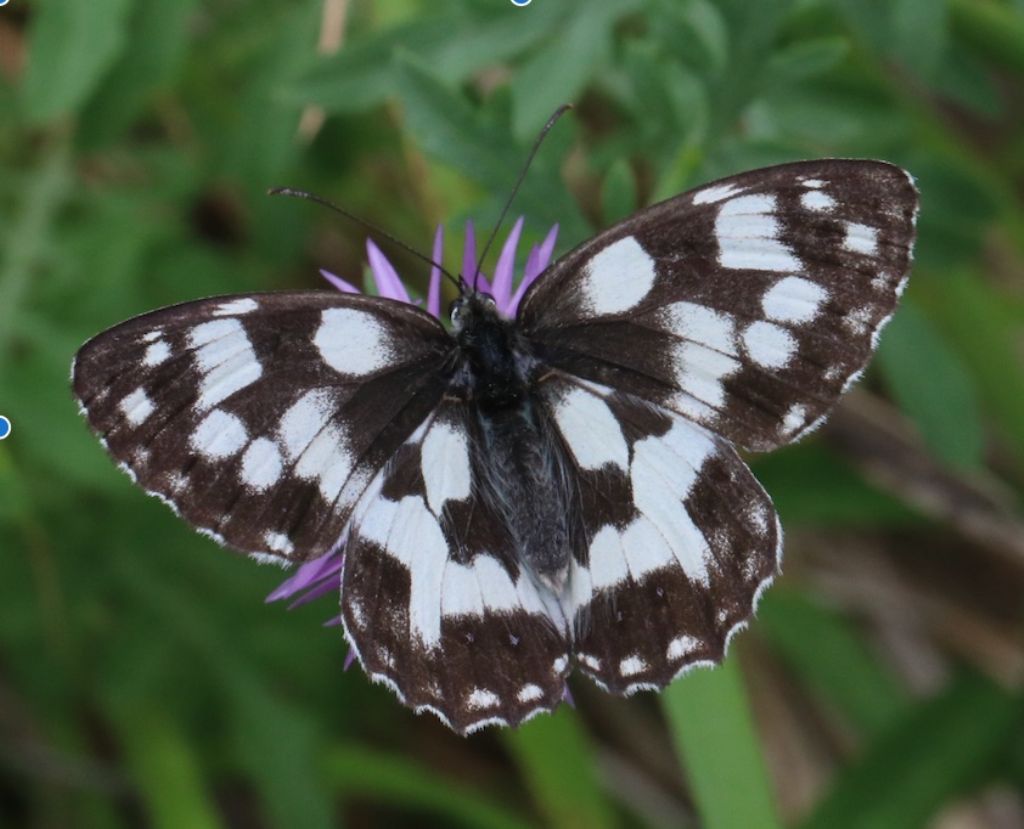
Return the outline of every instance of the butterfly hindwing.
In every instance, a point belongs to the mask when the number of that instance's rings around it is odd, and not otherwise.
[[[439,372],[453,344],[436,320],[411,305],[373,298],[320,291],[212,298],[170,307],[123,323],[95,337],[80,350],[73,369],[73,389],[91,425],[115,459],[144,489],[168,502],[185,519],[220,542],[249,553],[300,561],[325,553],[335,545],[362,490],[389,456],[434,408],[444,389]]]
[[[909,175],[890,164],[870,161],[829,160],[793,163],[737,175],[660,203],[599,234],[555,263],[525,295],[519,319],[543,359],[566,371],[664,405],[746,448],[764,450],[789,442],[815,426],[868,361],[882,326],[893,312],[909,271],[918,196]]]
[[[581,670],[611,692],[627,694],[640,689],[661,688],[693,664],[721,661],[730,635],[751,617],[761,591],[771,582],[781,562],[781,531],[770,499],[729,444],[702,427],[674,413],[619,392],[564,377],[554,377],[544,384],[544,394],[575,472],[585,539],[571,564],[567,615],[573,619],[576,660]]]
[[[566,622],[557,603],[537,589],[533,576],[518,558],[508,527],[480,495],[479,478],[485,459],[476,457],[469,410],[463,403],[448,401],[402,446],[367,491],[354,514],[345,554],[341,608],[347,634],[369,676],[392,687],[410,708],[433,711],[462,734],[491,723],[516,724],[538,712],[554,709],[563,697],[569,660]]]

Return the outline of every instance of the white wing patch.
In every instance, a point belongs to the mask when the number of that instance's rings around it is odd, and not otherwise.
[[[743,333],[743,343],[747,353],[753,361],[765,368],[774,369],[783,367],[792,359],[797,347],[797,342],[789,331],[775,324],[763,321],[757,321],[748,326]]]
[[[330,503],[335,502],[352,471],[355,461],[350,451],[348,437],[335,417],[337,404],[334,396],[328,389],[316,389],[303,394],[283,415],[278,431],[284,455],[294,463],[294,475],[305,480],[316,480],[322,497]]]
[[[777,206],[776,196],[764,194],[751,194],[730,199],[721,205],[715,223],[715,231],[719,249],[719,262],[724,268],[766,271],[794,272],[802,270],[802,263],[779,238],[779,225],[775,214]]]
[[[441,639],[441,598],[445,567],[448,559],[448,545],[436,517],[430,512],[422,497],[410,495],[397,502],[381,497],[375,499],[358,525],[358,535],[376,544],[410,571],[409,621],[411,634],[428,650],[437,646]]]
[[[726,184],[722,185],[714,185],[702,189],[695,193],[692,198],[692,203],[698,205],[712,203],[726,199],[741,192],[741,188],[734,184]]]
[[[213,316],[221,316],[242,315],[250,313],[258,309],[259,305],[254,299],[247,297],[236,299],[220,304],[213,312]]]
[[[797,276],[786,276],[774,284],[765,294],[762,300],[762,306],[766,316],[770,319],[781,322],[803,324],[812,321],[818,314],[822,305],[828,296],[826,289],[822,286],[803,277]]]
[[[810,190],[801,196],[801,204],[805,209],[813,211],[825,211],[830,210],[836,206],[836,202],[831,196],[818,190]]]
[[[658,313],[658,321],[661,328],[680,338],[703,345],[729,355],[736,355],[735,319],[729,314],[692,302],[680,301],[666,306]]]
[[[579,387],[573,386],[555,403],[555,417],[562,435],[579,465],[586,469],[599,469],[606,464],[612,464],[624,470],[628,467],[628,448],[619,423],[603,399]]]
[[[622,659],[619,666],[619,671],[622,676],[627,677],[636,675],[645,671],[648,666],[644,659],[639,654],[634,654]]]
[[[147,367],[154,367],[159,365],[166,361],[171,355],[171,351],[170,347],[166,341],[162,339],[157,339],[149,345],[144,355],[143,362]]]
[[[634,308],[649,294],[656,280],[656,263],[633,236],[628,236],[614,242],[595,255],[587,264],[581,287],[583,293],[582,304],[590,316],[599,316],[621,314]]]
[[[281,454],[277,444],[266,438],[258,438],[250,443],[242,458],[241,477],[243,484],[252,489],[262,492],[268,489],[279,481],[283,470],[283,464]]]
[[[278,429],[284,451],[289,460],[297,459],[329,422],[333,413],[334,399],[330,392],[324,389],[315,389],[304,394],[285,411]]]
[[[672,351],[672,356],[676,381],[680,389],[700,404],[700,410],[705,411],[719,407],[725,403],[726,397],[723,381],[741,367],[740,362],[734,357],[696,342],[683,341],[675,345]]]
[[[369,375],[387,366],[393,359],[394,344],[385,330],[373,315],[355,308],[334,308],[323,311],[321,324],[313,340],[314,344],[327,364],[342,374],[359,377]]]
[[[214,409],[202,420],[190,439],[190,445],[197,452],[210,460],[220,460],[231,457],[241,451],[248,441],[248,435],[244,424],[238,417],[219,409]]]
[[[133,426],[139,426],[148,419],[155,409],[155,405],[145,391],[140,387],[126,396],[121,402],[119,407],[127,422]]]
[[[644,438],[634,446],[634,457],[631,466],[631,480],[635,506],[662,538],[690,580],[703,584],[707,582],[708,543],[682,504],[686,499],[704,462],[714,451],[714,443],[703,429],[680,418],[675,420],[671,429],[664,436]],[[632,541],[631,547],[646,550],[647,543],[654,546],[655,538],[649,527],[641,526],[623,534],[623,542]],[[642,560],[647,561],[650,554],[644,551]]]
[[[422,441],[421,468],[426,490],[428,504],[435,515],[440,515],[445,501],[450,500],[460,501],[468,498],[471,492],[471,472],[469,448],[466,433],[444,422],[434,422]]]
[[[236,392],[247,387],[262,376],[262,369],[242,324],[236,318],[214,320],[198,325],[189,332],[188,339],[190,347],[194,350],[196,365],[202,375],[197,406],[202,412],[212,408]]]
[[[607,524],[595,532],[588,549],[588,565],[584,567],[573,561],[570,570],[570,602],[575,609],[586,604],[595,592],[621,585],[629,580],[638,581],[648,574],[667,567],[680,567],[692,582],[703,585],[708,583],[710,545],[685,509],[685,503],[705,461],[715,453],[715,442],[702,428],[676,416],[668,433],[643,438],[633,445],[628,471],[636,517],[622,528]],[[559,420],[560,431],[565,429]]]
[[[667,649],[666,656],[671,660],[683,658],[688,655],[699,647],[700,643],[696,638],[688,635],[682,635],[672,640]]]
[[[843,246],[850,251],[866,255],[873,255],[877,253],[878,232],[875,228],[855,222],[849,222],[846,226],[846,237]]]

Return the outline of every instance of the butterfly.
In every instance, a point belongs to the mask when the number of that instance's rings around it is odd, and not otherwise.
[[[341,607],[345,633],[367,674],[417,711],[432,711],[461,734],[495,723],[514,725],[559,705],[574,668],[614,695],[661,688],[693,666],[718,663],[780,568],[783,535],[773,504],[737,452],[774,450],[811,432],[864,369],[908,279],[919,199],[911,176],[886,162],[823,159],[785,164],[724,178],[647,208],[595,236],[551,264],[528,289],[513,320],[501,317],[491,296],[465,285],[451,308],[451,328],[416,306],[380,297],[311,291],[206,298],[155,311],[110,328],[82,346],[73,367],[73,388],[87,419],[114,459],[145,489],[216,541],[259,559],[292,564],[342,550]]]

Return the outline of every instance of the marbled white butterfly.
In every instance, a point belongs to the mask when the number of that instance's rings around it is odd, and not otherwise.
[[[83,345],[73,369],[74,392],[103,444],[143,488],[168,502],[184,519],[233,549],[290,564],[343,549],[341,605],[345,632],[368,675],[391,686],[409,707],[433,711],[463,734],[490,723],[515,724],[558,705],[574,667],[614,694],[661,688],[693,665],[717,663],[780,566],[782,534],[772,503],[733,447],[760,452],[790,443],[814,429],[864,368],[907,280],[918,198],[910,175],[886,162],[827,160],[785,164],[725,178],[644,210],[587,241],[552,264],[528,290],[514,319],[501,318],[490,296],[466,287],[451,308],[451,329],[414,305],[352,293],[286,292],[205,299],[159,310],[118,325]]]

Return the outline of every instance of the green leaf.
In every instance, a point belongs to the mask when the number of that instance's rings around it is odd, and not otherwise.
[[[387,804],[389,808],[407,809],[412,814],[430,813],[444,819],[446,825],[455,824],[476,829],[526,829],[531,825],[528,820],[478,794],[477,787],[470,787],[429,770],[400,756],[392,756],[353,744],[334,747],[328,752],[323,766],[325,778],[343,797],[355,800],[372,800]]]
[[[936,697],[917,706],[877,740],[855,764],[838,778],[834,787],[801,829],[916,829],[927,824],[940,808],[962,794],[969,786],[984,779],[996,758],[1019,738],[1012,726],[1020,721],[1021,701],[976,675],[963,675]]]
[[[877,54],[887,54],[892,42],[891,13],[894,0],[831,0],[832,5],[836,6],[860,41]]]
[[[710,119],[709,140],[714,141],[719,135],[728,131],[757,90],[764,68],[764,64],[772,52],[779,31],[790,10],[793,0],[762,0],[756,4],[744,0],[720,0],[719,7],[727,23],[730,42],[730,58],[712,84],[711,98],[714,102]]]
[[[131,6],[130,0],[90,0],[84,3],[73,0],[52,0],[40,4],[34,15],[30,37],[28,67],[21,93],[29,119],[38,123],[48,121],[76,110],[93,91],[105,72],[118,57],[126,42],[127,25]]]
[[[137,550],[122,551],[116,564],[118,576],[149,612],[159,619],[165,635],[174,637],[179,645],[178,653],[184,653],[197,664],[189,667],[189,676],[203,676],[224,714],[235,762],[254,784],[260,801],[265,807],[272,826],[301,826],[310,829],[326,829],[334,824],[331,803],[317,773],[316,760],[321,749],[320,730],[311,710],[300,709],[274,694],[245,661],[235,645],[228,645],[223,624],[216,624],[195,600],[195,594],[175,585],[166,575],[138,563]],[[147,541],[151,552],[165,540],[158,535]],[[156,659],[158,667],[173,670],[177,665],[159,665],[167,659],[161,656]],[[120,526],[129,527],[131,522],[123,518]],[[120,686],[115,693],[124,695]]]
[[[739,664],[734,654],[717,668],[694,670],[668,687],[662,694],[661,700],[704,827],[708,829],[769,829],[779,826],[775,813],[771,788],[761,754],[759,741],[750,712]]]
[[[8,341],[13,335],[17,318],[28,293],[33,270],[38,264],[51,240],[55,218],[72,183],[69,148],[62,142],[51,147],[44,156],[42,164],[34,173],[21,197],[20,209],[14,222],[8,242],[0,255],[0,378],[8,356]]]
[[[400,89],[407,128],[424,151],[495,193],[506,193],[515,177],[515,171],[526,155],[526,150],[513,142],[505,125],[484,118],[472,109],[466,100],[449,89],[431,72],[408,55],[400,58]],[[529,221],[541,226],[559,223],[562,229],[561,236],[573,243],[588,234],[588,227],[558,174],[556,163],[542,152],[537,157],[517,196],[517,203]]]
[[[358,112],[378,104],[395,93],[399,81],[394,56],[398,50],[416,57],[444,82],[457,83],[474,72],[517,55],[547,37],[561,26],[562,19],[574,8],[573,4],[551,3],[532,8],[525,14],[510,5],[498,9],[490,8],[481,16],[435,15],[355,38],[336,55],[319,60],[316,65],[280,91],[281,98],[291,103],[315,103],[331,113]]]
[[[137,712],[125,721],[121,736],[126,748],[129,769],[140,791],[149,822],[156,829],[177,829],[184,826],[193,829],[215,829],[222,826],[216,808],[203,784],[204,771],[192,745],[158,707]]]
[[[571,708],[563,705],[555,714],[536,718],[515,730],[502,731],[502,736],[539,808],[546,815],[548,825],[557,829],[598,829],[614,825],[613,815],[599,783],[589,739],[579,718]]]
[[[871,485],[847,462],[836,455],[820,442],[812,440],[757,459],[753,466],[758,478],[770,493],[782,517],[784,526],[807,525],[832,528],[904,526],[916,520],[916,514],[894,498]]]
[[[522,142],[532,138],[560,104],[576,102],[595,69],[606,59],[610,51],[612,27],[619,18],[635,9],[638,4],[636,0],[590,0],[585,11],[575,16],[544,46],[522,65],[511,83],[514,112],[513,132]]]
[[[778,649],[794,671],[831,703],[837,707],[863,735],[874,736],[894,721],[909,707],[907,695],[898,682],[869,651],[850,623],[833,610],[793,591],[776,588],[768,592],[758,611],[758,628]]]
[[[710,0],[657,0],[654,7],[663,17],[654,21],[653,37],[661,41],[670,54],[677,55],[689,65],[712,74],[718,74],[726,64],[729,53],[729,34],[727,24],[720,11]]]
[[[273,24],[275,35],[246,65],[243,87],[232,100],[237,109],[236,116],[226,125],[220,147],[223,154],[219,172],[233,174],[250,185],[252,193],[262,195],[270,182],[277,178],[299,153],[300,145],[294,137],[300,113],[298,106],[279,101],[274,94],[280,84],[286,84],[307,69],[313,59],[309,45],[315,41],[320,13],[318,5],[308,1],[300,4],[283,4],[274,10]]]
[[[622,220],[637,209],[637,199],[635,178],[628,162],[624,159],[620,159],[613,164],[605,178],[602,187],[601,201],[603,216],[606,225]]]
[[[1024,395],[1020,394],[1019,384],[1007,379],[1021,376],[1022,360],[1016,344],[1024,321],[1024,310],[1008,301],[1004,293],[996,290],[981,272],[957,270],[944,273],[927,294],[920,292],[934,318],[940,321],[947,336],[952,339],[972,372],[971,376],[986,404],[999,423],[1001,437],[1016,449],[1017,459],[1024,459]]]
[[[949,13],[954,34],[972,47],[978,56],[1017,72],[1024,72],[1024,16],[1018,2],[1016,10],[1008,4],[986,0],[948,0]]]
[[[767,61],[762,82],[765,87],[776,86],[784,86],[825,73],[841,62],[848,55],[849,43],[844,36],[830,36],[799,41],[776,53]]]
[[[934,85],[938,93],[984,118],[995,120],[1003,115],[1006,108],[1004,100],[995,78],[988,65],[981,59],[957,43],[939,67]]]
[[[185,58],[189,34],[187,24],[199,0],[134,0],[126,48],[85,107],[79,127],[79,139],[85,147],[95,147],[111,139],[126,128],[138,117],[157,88],[168,83],[173,73]]]
[[[925,79],[931,79],[940,65],[948,38],[948,3],[944,0],[895,0],[891,10],[892,41],[890,54],[893,58]]]
[[[951,465],[963,468],[979,467],[983,462],[984,432],[977,396],[970,374],[959,355],[949,346],[925,315],[912,304],[905,302],[884,335],[878,353],[879,364],[893,397],[917,425],[926,443],[936,457]]]
[[[310,829],[326,829],[334,825],[331,803],[318,774],[316,761],[320,743],[314,711],[296,708],[271,694],[263,685],[241,671],[233,671],[226,677],[232,694],[227,704],[231,714],[231,723],[237,760],[250,778],[258,785],[260,798],[265,805],[274,826],[301,826]]]

